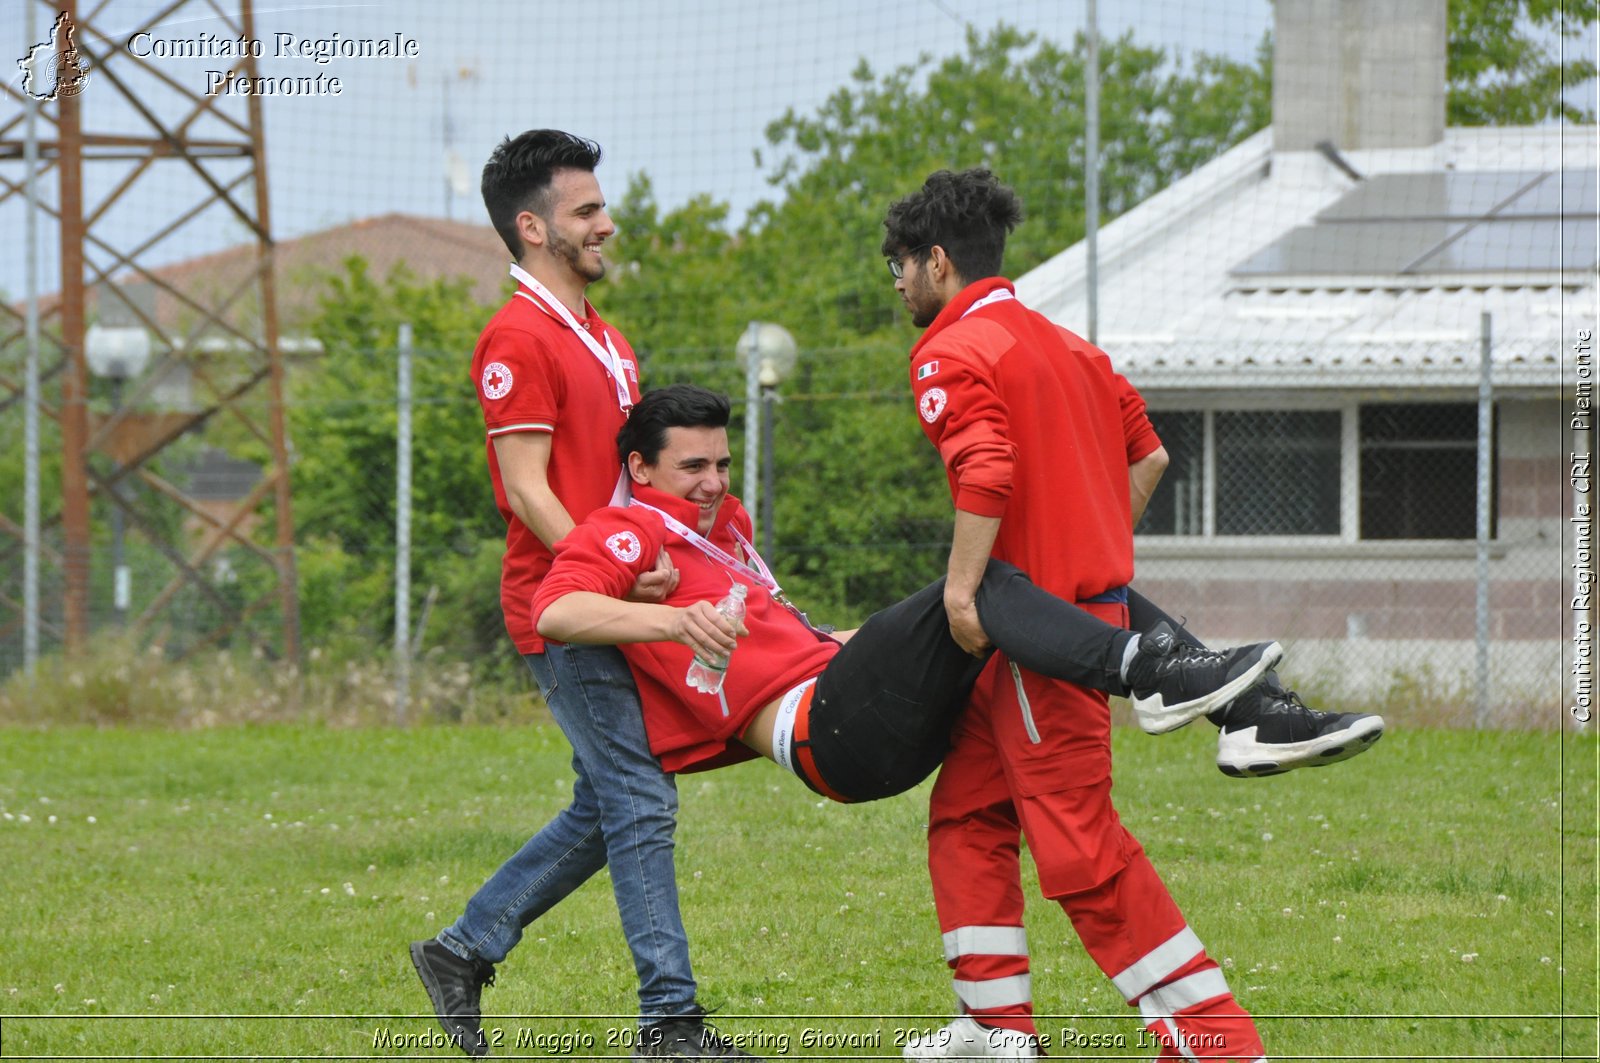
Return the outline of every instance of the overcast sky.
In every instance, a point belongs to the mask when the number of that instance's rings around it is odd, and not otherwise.
[[[609,197],[619,198],[631,173],[648,172],[665,207],[704,192],[742,211],[769,192],[753,160],[767,124],[791,108],[809,114],[843,85],[863,58],[879,74],[923,54],[960,54],[968,24],[984,31],[1004,22],[1061,42],[1083,27],[1084,4],[1059,0],[697,0],[561,0],[455,4],[424,0],[361,4],[266,2],[254,8],[263,75],[340,78],[340,94],[264,100],[274,230],[282,238],[388,210],[482,220],[475,179],[489,150],[500,137],[540,125],[565,128],[599,140],[607,153],[600,174]],[[1270,0],[1158,0],[1099,4],[1102,34],[1134,33],[1138,40],[1187,55],[1202,50],[1249,59],[1269,24]],[[156,219],[181,214],[200,188],[179,162],[160,162],[97,230],[121,248],[140,242]],[[326,64],[275,55],[279,32],[301,39],[401,39],[415,42],[415,58],[338,59]],[[145,261],[159,263],[200,255],[245,238],[240,222],[215,209],[153,249]],[[137,45],[144,54],[201,46],[226,32],[201,4],[189,4]],[[92,75],[81,96],[87,131],[149,133],[108,84]],[[110,0],[92,27],[122,49],[160,5],[136,0]],[[21,77],[12,62],[26,53],[24,0],[0,0],[0,58],[14,87]],[[150,61],[175,82],[202,93],[208,70],[231,66],[228,57],[176,58],[157,54]],[[105,162],[86,167],[87,200],[95,204],[121,177],[126,167]],[[55,225],[42,228],[41,288],[58,287]],[[190,109],[166,89],[149,89],[150,109],[174,124]],[[0,256],[0,286],[15,296],[23,293],[22,255]],[[0,226],[9,236],[22,232],[21,199],[0,205]],[[468,191],[453,201],[447,194],[447,157],[453,151]],[[34,39],[47,35],[55,9],[36,7]],[[224,97],[221,109],[242,115],[244,100]],[[84,32],[78,44],[102,51],[108,44]],[[56,200],[54,173],[45,180],[45,201]],[[0,104],[7,121],[20,109],[8,99]],[[20,181],[21,165],[6,163],[6,177]]]

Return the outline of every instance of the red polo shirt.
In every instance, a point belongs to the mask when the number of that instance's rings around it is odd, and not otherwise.
[[[842,645],[808,627],[771,595],[760,579],[738,562],[732,569],[668,529],[659,514],[638,506],[605,508],[594,513],[559,544],[555,566],[541,586],[534,604],[534,620],[556,599],[579,590],[621,599],[665,547],[680,575],[680,582],[665,604],[681,608],[697,601],[718,602],[734,580],[747,586],[745,625],[749,632],[732,655],[720,696],[696,692],[684,683],[694,653],[680,642],[633,643],[620,646],[635,677],[652,750],[668,772],[705,770],[756,756],[736,739],[763,707],[806,679],[820,674]],[[749,539],[751,520],[735,497],[726,496],[707,539],[730,555],[741,555],[732,528]],[[634,486],[634,497],[671,514],[692,529],[699,518],[695,504],[647,487]]]
[[[520,653],[542,653],[543,645],[534,628],[530,605],[541,581],[552,565],[553,554],[510,509],[494,444],[495,436],[517,432],[546,432],[552,436],[547,478],[550,487],[576,523],[610,503],[621,472],[615,439],[625,419],[611,374],[577,334],[521,287],[493,317],[480,335],[473,357],[472,377],[485,418],[487,459],[497,506],[508,527],[502,566],[501,599],[508,632]],[[603,347],[608,336],[622,360],[632,401],[639,399],[637,364],[628,342],[585,303],[589,316],[578,320]]]

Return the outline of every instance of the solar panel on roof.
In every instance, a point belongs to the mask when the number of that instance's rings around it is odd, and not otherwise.
[[[1236,274],[1396,273],[1465,227],[1462,223],[1443,221],[1420,221],[1412,222],[1355,222],[1296,228],[1232,270]]]
[[[1523,272],[1594,269],[1597,263],[1595,219],[1600,210],[1595,170],[1563,172],[1446,172],[1378,175],[1362,183],[1317,215],[1312,224],[1294,228],[1232,269],[1233,275],[1255,277],[1282,276]]]
[[[1508,217],[1543,216],[1557,218],[1570,218],[1583,215],[1594,217],[1598,208],[1594,170],[1572,173],[1552,173],[1545,175],[1545,179],[1494,214],[1495,218]]]
[[[1383,174],[1368,179],[1316,216],[1318,222],[1431,219],[1436,218],[1467,219],[1480,217],[1545,176],[1537,172],[1435,172],[1416,174]]]
[[[1411,273],[1467,273],[1538,270],[1593,270],[1597,261],[1593,221],[1564,221],[1555,217],[1489,221],[1473,226],[1454,241],[1436,249],[1404,272]]]

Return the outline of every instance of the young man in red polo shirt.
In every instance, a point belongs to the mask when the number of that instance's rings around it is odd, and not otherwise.
[[[556,560],[533,600],[533,617],[541,634],[570,643],[620,644],[636,679],[653,750],[670,772],[707,770],[762,754],[776,760],[818,793],[841,802],[869,801],[902,793],[937,768],[987,655],[969,655],[950,636],[939,582],[875,614],[857,631],[830,635],[814,628],[786,602],[772,572],[750,545],[750,517],[729,493],[728,398],[694,385],[678,384],[648,393],[634,408],[616,443],[633,483],[629,504],[598,509],[558,545]],[[1274,642],[1214,654],[1178,656],[1159,631],[1136,638],[1039,589],[1018,568],[993,560],[986,567],[978,604],[997,646],[1035,671],[1101,689],[1128,689],[1137,702],[1195,713],[1223,704],[1255,683],[1282,651]],[[627,600],[628,591],[664,551],[682,578],[660,604]],[[684,680],[694,658],[727,658],[722,684],[714,692],[690,688]],[[741,587],[746,611],[740,631],[714,608],[733,586]]]
[[[631,673],[614,647],[547,645],[534,630],[530,604],[551,565],[554,545],[588,514],[626,496],[613,439],[639,394],[636,362],[625,338],[600,317],[584,294],[605,273],[602,245],[615,231],[594,173],[601,149],[590,141],[556,130],[533,130],[499,144],[483,170],[482,191],[489,216],[512,256],[516,292],[483,330],[474,353],[471,374],[485,418],[487,459],[497,505],[508,526],[500,592],[508,630],[574,750],[572,802],[491,876],[468,902],[463,916],[433,939],[412,943],[410,955],[444,1029],[470,1055],[486,1054],[491,1040],[481,1028],[480,993],[529,924],[608,864],[622,925],[640,981],[639,1057],[697,1058],[745,1055],[703,1022],[678,903],[673,857],[677,795],[674,782],[651,754]],[[660,596],[674,577],[664,570],[643,572],[634,593]]]
[[[1046,590],[1126,627],[1133,565],[1132,528],[1166,463],[1137,391],[1111,369],[1106,354],[1022,305],[999,272],[1007,234],[1022,218],[1019,200],[986,170],[933,173],[920,191],[890,206],[882,249],[913,322],[927,330],[911,351],[910,376],[922,428],[944,460],[956,513],[944,598],[953,638],[974,654],[991,645],[975,601],[989,558],[1015,563]],[[997,654],[981,676],[930,798],[929,863],[946,952],[964,1014],[937,1036],[906,1050],[908,1058],[1035,1058],[1038,1054],[1020,888],[1018,835],[1026,836],[1044,894],[1063,905],[1086,949],[1130,1005],[1138,1006],[1163,1058],[1260,1059],[1264,1053],[1257,1031],[1112,805],[1109,717],[1104,696],[1033,672],[1023,663]],[[1235,700],[1224,730],[1248,727],[1250,743],[1263,745],[1268,717],[1290,717],[1303,729],[1287,758],[1337,760],[1366,748],[1382,731],[1381,718],[1313,713],[1296,704],[1268,713],[1261,695]],[[1193,716],[1142,721],[1148,731],[1168,730]]]

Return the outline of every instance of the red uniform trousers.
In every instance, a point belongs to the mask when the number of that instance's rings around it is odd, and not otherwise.
[[[945,949],[963,1010],[984,1023],[1035,1033],[1020,879],[1019,834],[1027,839],[1044,895],[1061,903],[1087,951],[1131,1006],[1139,1006],[1147,1027],[1163,1047],[1160,1058],[1258,1060],[1265,1054],[1254,1024],[1233,997],[1218,965],[1208,957],[1135,838],[1123,827],[1111,801],[1110,719],[1106,695],[1024,672],[997,654],[981,677],[932,792],[929,827],[929,863]],[[1125,609],[1112,603],[1084,605],[1110,622],[1125,622]]]

